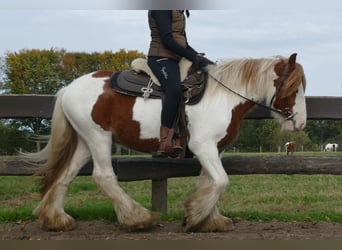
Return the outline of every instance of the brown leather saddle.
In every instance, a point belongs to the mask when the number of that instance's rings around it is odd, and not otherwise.
[[[154,83],[150,76],[143,72],[139,72],[139,73],[134,70],[117,71],[111,76],[110,83],[111,88],[115,91],[126,95],[157,99],[155,98],[164,98],[164,93],[161,87]],[[188,75],[182,83],[182,87],[184,99],[185,104],[192,105],[198,103],[201,99],[204,93],[206,86],[208,76],[206,72],[202,71],[195,71],[190,68]]]
[[[110,79],[110,87],[115,91],[122,94],[147,98],[160,99],[164,99],[164,93],[157,80],[144,60],[136,60],[132,65],[133,70],[118,71],[113,74]],[[183,149],[183,153],[179,156],[183,158],[192,157],[192,153],[188,150],[187,145],[189,134],[187,127],[187,118],[185,112],[185,105],[192,105],[196,104],[201,100],[207,85],[208,74],[204,71],[192,70],[194,69],[188,67],[180,61],[181,77],[184,81],[182,83],[183,97],[180,103],[174,123],[175,133],[180,138]]]

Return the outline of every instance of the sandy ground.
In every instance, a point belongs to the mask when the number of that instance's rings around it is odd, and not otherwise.
[[[0,240],[84,240],[111,240],[115,239],[138,240],[205,240],[209,239],[228,240],[232,239],[237,240],[257,240],[261,239],[274,240],[300,240],[304,239],[325,240],[329,239],[338,240],[342,240],[342,223],[318,222],[261,222],[241,221],[235,223],[235,230],[231,232],[219,233],[185,233],[181,232],[181,221],[162,221],[156,228],[147,231],[133,232],[129,232],[121,228],[115,223],[111,223],[108,221],[95,220],[97,221],[78,221],[76,230],[68,232],[48,232],[41,229],[36,221],[25,221],[14,223],[10,223],[0,224]]]

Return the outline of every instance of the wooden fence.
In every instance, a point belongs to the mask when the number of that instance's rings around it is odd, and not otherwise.
[[[172,159],[150,158],[132,158],[128,159],[118,158],[113,158],[113,167],[120,181],[127,181],[148,180],[152,180],[152,209],[163,213],[167,213],[167,178],[180,177],[197,176],[200,172],[200,165],[196,159]],[[342,157],[327,154],[327,156],[293,156],[289,157],[283,156],[252,156],[244,157],[238,156],[226,157],[222,159],[223,166],[228,174],[233,175],[258,174],[329,174],[342,175]],[[0,118],[23,118],[38,117],[49,118],[51,117],[54,104],[54,97],[47,95],[42,96],[28,95],[0,95]],[[342,120],[342,97],[306,97],[307,109],[307,116],[309,120]],[[32,175],[35,170],[35,166],[13,158],[9,157],[0,159],[0,175],[12,176],[15,175]],[[256,108],[246,116],[246,119],[267,119],[271,118],[269,111],[260,108]],[[92,169],[92,162],[88,162],[80,171],[79,175],[91,175]]]

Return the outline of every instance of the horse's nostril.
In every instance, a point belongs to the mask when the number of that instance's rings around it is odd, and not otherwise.
[[[300,125],[296,127],[296,131],[300,131],[305,127],[305,123],[301,123]]]

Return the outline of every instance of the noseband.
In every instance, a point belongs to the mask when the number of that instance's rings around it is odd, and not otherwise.
[[[281,115],[287,120],[291,120],[293,121],[294,116],[297,115],[297,111],[296,113],[291,112],[291,111],[288,105],[288,100],[287,96],[284,100],[285,107],[284,110],[273,108],[272,109],[272,105],[284,84],[284,83],[289,76],[290,75],[289,68],[289,63],[287,63],[281,77],[280,78],[280,83],[276,88],[276,90],[270,102],[270,106],[265,105],[261,103],[254,101],[254,100],[244,96],[235,91],[217,79],[208,72],[208,75],[217,82],[225,88],[236,95],[244,99],[257,105],[258,106],[268,110],[272,111]]]

